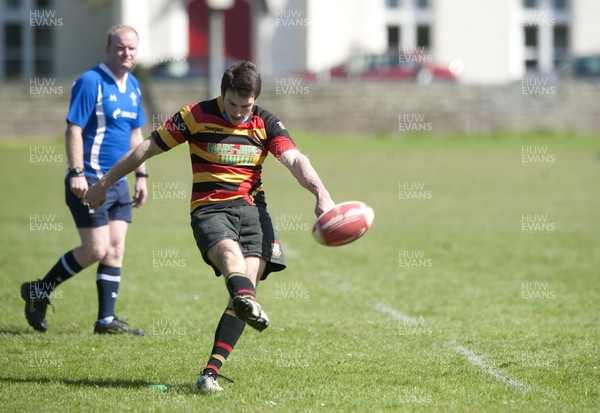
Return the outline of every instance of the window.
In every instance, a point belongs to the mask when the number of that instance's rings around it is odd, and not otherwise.
[[[538,26],[524,26],[525,48],[525,66],[527,71],[533,71],[537,70],[538,66]]]
[[[536,8],[537,6],[537,1],[535,0],[523,0],[523,7],[526,8]]]
[[[525,63],[525,67],[527,72],[533,72],[537,70],[537,60],[526,60]]]
[[[567,6],[567,0],[554,0],[553,3],[554,8],[557,10],[566,10]]]
[[[4,28],[5,46],[9,55],[13,51],[19,51],[22,45],[21,29],[21,25],[16,23],[7,23]]]
[[[429,7],[429,1],[427,0],[417,0],[417,8],[420,9],[428,9]]]
[[[21,53],[22,45],[21,24],[15,23],[6,23],[4,27],[4,43],[5,57],[3,63],[6,77],[18,77],[21,75],[22,57]]]
[[[524,27],[525,33],[525,46],[528,47],[537,47],[538,43],[537,38],[538,27],[536,26],[526,26]]]
[[[401,7],[401,0],[386,0],[386,7],[390,9],[392,9]]]
[[[16,10],[20,9],[21,5],[21,1],[19,0],[6,0],[6,5],[7,9],[12,10]]]
[[[568,58],[569,49],[568,45],[569,41],[568,30],[568,26],[559,24],[554,27],[554,34],[553,38],[555,67],[557,67],[564,61]]]
[[[53,69],[52,61],[47,59],[36,58],[35,63],[35,70],[36,76],[44,77],[52,75]]]
[[[52,57],[51,53],[53,44],[53,32],[41,29],[35,29],[35,49],[36,53],[35,66],[35,74],[38,76],[48,76],[52,74]]]
[[[388,43],[388,49],[396,49],[399,47],[400,43],[400,27],[398,26],[388,26],[387,29],[387,36],[388,40],[387,45]]]
[[[417,28],[417,46],[420,47],[425,48],[429,48],[430,46],[430,27],[425,25],[419,25]]]
[[[557,48],[567,48],[568,46],[568,27],[564,25],[556,25],[554,28],[554,47]]]

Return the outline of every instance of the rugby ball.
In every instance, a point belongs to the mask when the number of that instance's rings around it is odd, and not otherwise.
[[[336,206],[320,215],[313,226],[313,236],[319,243],[328,246],[341,246],[352,242],[359,238],[367,232],[373,222],[374,216],[374,212],[372,208],[363,202],[357,201],[348,201],[336,205]]]

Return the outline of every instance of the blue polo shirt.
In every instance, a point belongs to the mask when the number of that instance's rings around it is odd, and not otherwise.
[[[103,63],[85,72],[77,79],[72,88],[70,106],[66,121],[83,127],[84,170],[86,176],[101,178],[130,148],[130,139],[132,130],[140,127],[147,121],[142,106],[142,96],[138,80],[131,73],[127,73],[123,81],[119,83],[114,75],[106,65]]]

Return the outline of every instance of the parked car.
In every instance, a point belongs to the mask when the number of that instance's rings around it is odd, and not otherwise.
[[[150,75],[155,78],[168,79],[182,79],[190,77],[204,76],[206,71],[196,72],[194,73],[191,69],[188,60],[175,60],[173,61],[164,61],[150,68]]]
[[[448,68],[433,65],[431,55],[419,54],[413,54],[409,55],[400,53],[389,52],[381,55],[374,54],[359,56],[350,59],[344,64],[333,67],[325,73],[309,74],[308,79],[312,78],[336,80],[396,80],[415,81],[426,85],[436,80],[455,81],[457,77]]]
[[[150,68],[150,76],[155,78],[166,79],[178,79],[201,78],[208,78],[209,66],[208,57],[190,57],[188,58],[166,59]],[[232,64],[237,60],[229,57],[225,59],[225,66],[227,67]]]
[[[591,55],[589,56],[583,56],[567,58],[563,58],[556,66],[554,72],[550,77],[555,76],[557,80],[580,80],[585,81],[600,82],[600,55]]]
[[[591,56],[579,57],[574,59],[572,68],[574,77],[579,79],[600,80],[600,55]]]

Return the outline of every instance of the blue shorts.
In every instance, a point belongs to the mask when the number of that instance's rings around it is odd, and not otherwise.
[[[65,199],[76,224],[76,228],[93,228],[108,225],[109,221],[120,220],[130,223],[132,220],[132,203],[128,186],[126,181],[120,181],[111,186],[107,191],[106,196],[106,202],[92,213],[89,210],[75,194],[73,194],[69,187],[68,177],[65,183]],[[98,180],[97,179],[86,177],[89,187]]]

